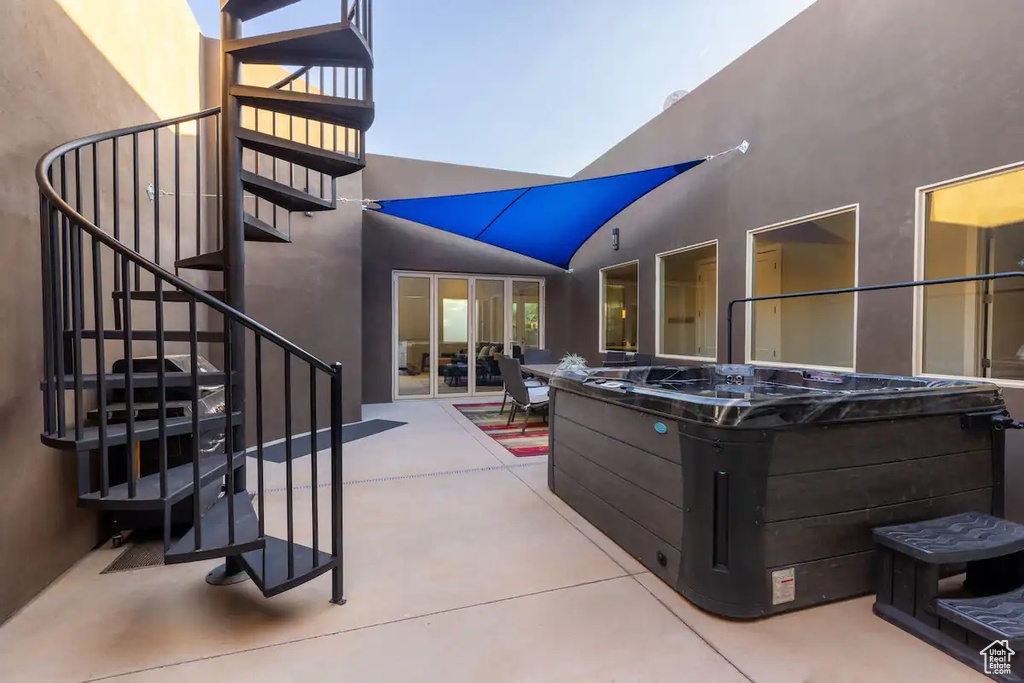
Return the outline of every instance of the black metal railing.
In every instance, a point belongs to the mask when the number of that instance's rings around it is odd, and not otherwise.
[[[300,143],[347,157],[357,163],[365,163],[365,131],[357,127],[324,122],[296,115],[285,114],[247,105],[242,108],[243,127],[290,141]],[[363,65],[321,65],[309,64],[300,67],[267,88],[325,96],[350,103],[371,105],[373,101],[373,69]],[[248,151],[243,160],[244,169],[332,203],[337,199],[335,178],[328,174],[257,151]],[[247,212],[281,232],[291,236],[291,212],[266,200],[247,194],[244,199]],[[359,32],[372,51],[372,2],[368,0],[341,0],[342,23]]]
[[[773,295],[748,297],[731,300],[727,306],[726,327],[727,363],[733,363],[733,311],[736,304],[809,297],[848,294],[864,292],[902,289],[936,285],[986,281],[1017,277],[1024,277],[1024,271],[1009,271],[998,273],[923,280],[908,281],[878,285],[869,285]]]
[[[218,109],[210,109],[196,114],[91,136],[55,147],[40,160],[35,171],[40,193],[43,323],[44,327],[43,442],[90,455],[88,473],[80,477],[79,493],[110,503],[117,497],[126,506],[147,496],[168,499],[180,484],[192,494],[196,552],[203,548],[199,489],[221,477],[227,493],[229,546],[235,544],[238,516],[232,494],[245,492],[246,437],[257,439],[248,456],[256,458],[259,534],[278,533],[287,539],[288,580],[295,579],[297,544],[309,538],[314,549],[329,545],[331,560],[322,562],[314,551],[313,567],[318,572],[334,570],[333,600],[342,600],[342,459],[341,367],[321,360],[204,290],[217,275],[206,275],[200,287],[177,276],[172,262],[220,244],[219,174],[202,173],[218,158]],[[264,439],[281,435],[286,445],[284,485],[265,478]],[[244,373],[209,371],[201,356],[224,368],[232,368],[232,347],[240,334],[251,348]],[[294,426],[307,415],[314,449],[308,464],[296,463]],[[304,490],[304,467],[314,488],[308,507],[311,522],[309,530],[297,529],[297,491]],[[284,517],[270,514],[264,503],[268,490],[286,494]],[[319,468],[329,464],[330,498],[324,506],[318,500]],[[316,433],[329,427],[326,462],[317,455]],[[247,377],[252,378],[243,410],[233,392]],[[142,449],[155,461],[150,475],[142,471]],[[243,423],[250,429],[244,439],[232,426]],[[265,381],[268,376],[284,375],[284,382]],[[114,464],[124,481],[112,481]],[[195,206],[182,205],[189,193]],[[329,410],[317,410],[321,402],[330,403]],[[169,526],[163,540],[170,547]],[[331,523],[319,524],[326,513]]]

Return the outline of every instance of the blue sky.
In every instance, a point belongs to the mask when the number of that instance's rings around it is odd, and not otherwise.
[[[490,0],[374,0],[374,27],[376,120],[368,136],[368,152],[567,176],[575,173],[662,110],[664,99],[676,89],[693,89],[809,5],[813,0],[524,0],[518,2]],[[244,24],[247,35],[328,23],[339,19],[341,0],[307,0]],[[219,35],[218,0],[189,0],[205,35]]]

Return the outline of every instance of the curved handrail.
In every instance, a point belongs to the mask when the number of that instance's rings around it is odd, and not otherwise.
[[[269,86],[269,89],[280,89],[288,85],[289,83],[293,82],[309,72],[314,67],[310,66],[304,66],[275,83]]]
[[[40,191],[49,204],[65,216],[75,225],[122,256],[154,276],[193,297],[199,302],[210,307],[326,373],[333,376],[337,374],[335,367],[325,362],[241,312],[154,263],[98,227],[69,205],[59,194],[50,181],[48,173],[55,160],[70,152],[102,142],[127,135],[156,130],[184,122],[197,121],[220,113],[220,107],[215,107],[196,113],[156,122],[96,134],[61,144],[47,152],[37,163],[35,173]]]
[[[314,67],[310,65],[302,67],[279,81],[269,86],[269,89],[279,89],[284,87],[306,74]],[[358,7],[358,3],[354,3],[345,21],[351,23],[356,17]]]

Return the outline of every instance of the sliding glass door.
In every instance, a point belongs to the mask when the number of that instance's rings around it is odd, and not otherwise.
[[[395,273],[393,304],[393,394],[397,398],[454,397],[472,395],[500,394],[504,388],[497,360],[503,354],[521,358],[525,348],[543,348],[543,324],[544,281],[538,278],[515,278],[496,276],[470,276],[442,273]]]
[[[475,283],[475,344],[474,385],[477,393],[490,393],[501,392],[503,385],[497,359],[501,355],[507,340],[506,330],[505,281],[500,279],[488,279],[476,278]]]

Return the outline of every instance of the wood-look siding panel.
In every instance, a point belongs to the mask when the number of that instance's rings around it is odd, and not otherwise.
[[[679,574],[681,557],[678,550],[666,543],[590,492],[556,467],[554,471],[555,493],[579,514],[661,579],[674,586]],[[665,558],[665,566],[661,565],[657,560],[659,551]]]
[[[564,445],[556,445],[556,468],[565,473],[586,489],[649,531],[677,549],[681,547],[683,528],[683,511],[587,459]]]
[[[924,457],[990,449],[992,436],[988,429],[961,430],[959,416],[940,416],[869,423],[857,423],[798,428],[778,431],[775,435],[773,454],[769,475],[778,475],[885,463]]]
[[[922,520],[969,511],[989,512],[993,492],[990,487],[951,495],[899,504],[787,521],[769,523],[764,526],[765,566],[781,566],[873,550],[874,546],[871,536],[871,529],[878,526]]]
[[[567,418],[578,424],[586,426],[608,436],[677,463],[681,462],[679,433],[677,424],[671,420],[610,404],[594,399],[582,397],[563,391],[556,390],[555,415]],[[664,424],[667,431],[663,434],[657,432],[654,427],[657,422]]]
[[[567,446],[577,453],[645,490],[681,508],[683,490],[681,465],[641,450],[565,418],[559,420],[555,443]]]
[[[992,485],[992,459],[990,451],[977,451],[860,467],[769,477],[767,482],[765,522],[817,516],[876,507],[941,496],[988,487]]]

